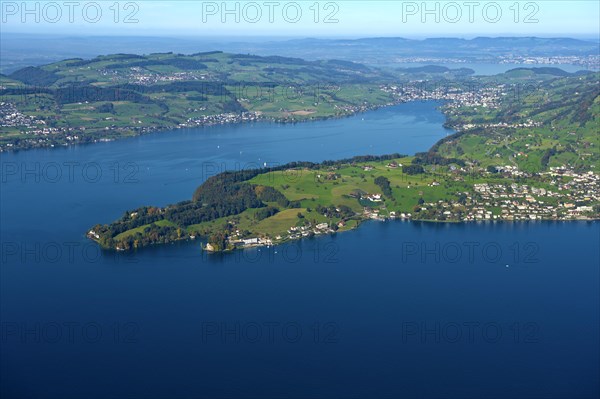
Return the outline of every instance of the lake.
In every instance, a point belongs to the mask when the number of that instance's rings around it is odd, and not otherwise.
[[[436,102],[413,102],[341,119],[290,125],[263,123],[173,131],[96,145],[1,154],[2,173],[0,201],[2,255],[0,273],[0,397],[94,398],[115,397],[185,398],[196,397],[448,397],[452,398],[595,397],[599,392],[600,223],[575,222],[447,224],[400,222],[369,222],[352,232],[230,254],[206,255],[194,241],[124,253],[102,252],[83,235],[95,223],[109,223],[128,209],[144,205],[164,205],[192,197],[193,190],[208,177],[223,170],[279,164],[297,160],[318,161],[368,154],[409,153],[424,151],[450,132],[441,127],[444,120]]]

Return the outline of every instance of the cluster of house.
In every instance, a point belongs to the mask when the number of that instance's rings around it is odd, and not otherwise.
[[[493,87],[489,87],[473,89],[462,89],[457,87],[447,86],[442,84],[429,87],[425,84],[420,84],[418,82],[405,85],[386,85],[381,87],[382,91],[392,94],[398,101],[403,102],[427,100],[447,100],[452,101],[446,106],[449,108],[472,107],[497,108],[501,96],[506,95],[504,85],[498,85]]]
[[[576,206],[576,203],[600,202],[600,175],[596,174],[591,171],[583,172],[575,172],[573,169],[564,166],[550,169],[550,171],[544,173],[552,177],[550,184],[555,185],[559,191],[567,191],[572,194],[563,196],[569,199],[569,202],[564,202],[564,206],[567,210],[568,215],[573,216],[580,216],[594,211],[591,206],[583,205]]]
[[[510,165],[506,165],[502,166],[497,166],[495,167],[498,172],[512,177],[528,177],[530,174],[521,170],[516,166]]]
[[[265,246],[269,246],[273,245],[272,239],[268,238],[254,237],[256,238],[249,238],[229,241],[232,244],[236,247],[250,247]]]
[[[595,70],[600,69],[600,56],[596,55],[582,55],[560,56],[522,56],[510,54],[508,55],[499,55],[495,61],[500,64],[534,64],[557,65],[566,64],[587,66],[591,70]],[[437,64],[455,64],[458,66],[468,62],[468,60],[459,58],[435,57],[397,57],[395,62],[402,63]]]
[[[71,143],[78,142],[86,131],[86,127],[53,127],[47,126],[45,121],[20,113],[12,103],[4,102],[0,102],[0,127],[17,127],[27,134],[35,137],[26,140],[29,145],[36,146],[42,146],[49,141],[50,136],[54,139],[59,139],[64,140],[65,145]],[[230,113],[203,116],[198,118],[191,118],[177,126],[166,126],[169,128],[182,128],[200,126],[246,122],[259,120],[262,116],[260,112],[245,112],[240,114]],[[150,132],[161,128],[157,126],[141,126],[119,127],[114,126],[108,127],[104,127],[104,130],[124,131],[133,130],[143,133]],[[8,143],[4,146],[8,148],[13,147],[14,144]],[[95,141],[108,141],[111,139],[99,139]],[[141,124],[142,120],[137,122]],[[113,118],[105,118],[109,120]]]
[[[26,115],[18,111],[14,104],[7,102],[0,102],[0,128],[17,128],[22,132],[26,134],[30,134],[37,137],[25,140],[31,145],[41,145],[48,140],[45,136],[58,134],[64,132],[64,129],[51,127],[47,126],[45,121],[32,116]],[[7,143],[0,147],[0,152],[11,149],[15,145],[12,143]],[[74,140],[72,136],[70,140]]]
[[[593,204],[600,204],[600,176],[592,171],[581,172],[562,166],[540,174],[547,188],[515,183],[497,184],[483,183],[473,184],[473,191],[461,193],[462,201],[440,201],[420,204],[418,214],[388,212],[384,205],[381,209],[364,208],[363,215],[364,219],[383,220],[400,218],[405,219],[424,219],[467,221],[492,220],[559,220],[600,218],[600,212]],[[507,173],[518,173],[517,169],[511,166],[496,168]],[[372,193],[362,196],[374,201]],[[436,185],[440,183],[434,182],[429,185]]]
[[[466,193],[471,205],[463,220],[499,219],[514,220],[557,219],[562,220],[577,218],[599,217],[600,214],[593,215],[594,209],[591,204],[600,202],[600,176],[591,172],[577,173],[571,170],[568,173],[568,181],[553,180],[548,184],[556,186],[557,190],[533,187],[522,184],[475,184],[474,189],[478,196],[471,197]],[[500,214],[492,214],[491,208],[500,209]],[[565,176],[552,171],[548,173],[556,177]]]
[[[330,234],[335,232],[328,223],[320,223],[313,226],[310,224],[303,226],[292,226],[287,231],[287,236],[278,235],[273,239],[277,242],[290,239],[290,240],[297,239],[314,235]],[[273,240],[268,237],[240,238],[240,231],[238,229],[229,239],[229,243],[234,246],[240,248],[247,248],[263,246],[269,246],[273,245]],[[345,221],[341,221],[337,224],[339,228],[345,226]],[[212,251],[207,246],[207,250]]]
[[[44,121],[38,120],[33,116],[24,115],[23,113],[19,112],[14,104],[9,102],[0,102],[0,127],[17,127],[34,128],[40,124],[44,124]]]
[[[408,64],[412,63],[421,64],[455,64],[460,65],[468,62],[468,59],[458,58],[445,57],[407,56],[399,56],[394,58],[395,62],[402,64]]]
[[[476,128],[525,128],[538,127],[544,124],[541,122],[536,122],[531,120],[527,120],[521,123],[508,123],[504,122],[492,123],[486,123],[472,124],[472,123],[460,125],[455,126],[456,129],[461,131]]]
[[[402,213],[393,211],[385,212],[387,211],[384,206],[382,209],[375,209],[368,207],[363,207],[363,218],[381,221],[385,221],[389,219],[393,220],[396,219],[412,219],[412,213]]]
[[[318,235],[322,234],[333,233],[334,231],[328,223],[321,223],[314,226],[310,224],[303,226],[293,226],[289,228],[287,232],[289,239],[298,239],[303,237],[307,237],[313,235]],[[338,227],[342,227],[346,222],[339,222]],[[282,239],[279,235],[276,239]]]
[[[226,113],[211,115],[207,115],[194,118],[190,118],[184,123],[179,124],[179,127],[210,126],[210,125],[225,124],[255,121],[261,119],[261,112],[244,112],[242,113]]]
[[[499,64],[528,64],[533,65],[537,64],[554,65],[568,64],[585,66],[591,70],[596,70],[600,69],[600,55],[594,55],[580,56],[576,55],[568,56],[526,56],[505,55],[500,57]]]
[[[110,76],[113,81],[125,81],[128,83],[137,84],[147,86],[162,82],[189,81],[206,80],[209,75],[208,73],[202,73],[198,71],[191,71],[168,73],[154,73],[139,67],[132,67],[124,70],[100,69],[98,71],[101,76]]]
[[[333,108],[336,110],[338,115],[353,115],[358,113],[362,113],[367,111],[379,108],[385,106],[390,106],[394,104],[392,103],[382,104],[376,105],[365,102],[359,105],[347,104],[336,104],[338,103],[333,104]]]

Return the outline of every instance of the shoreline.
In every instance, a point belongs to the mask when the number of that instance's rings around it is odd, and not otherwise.
[[[63,143],[50,143],[38,146],[22,147],[15,147],[9,142],[4,147],[0,147],[0,153],[17,153],[22,151],[39,150],[48,150],[106,143],[141,137],[153,134],[163,134],[178,131],[184,129],[195,129],[218,126],[229,126],[242,125],[252,123],[269,123],[285,125],[341,119],[348,118],[379,109],[391,107],[405,103],[412,102],[398,99],[397,101],[379,105],[369,105],[364,109],[360,109],[353,112],[341,115],[319,116],[312,116],[308,118],[297,119],[269,117],[262,116],[260,112],[252,111],[247,111],[243,113],[233,114],[228,114],[239,117],[249,113],[254,114],[255,119],[227,121],[228,122],[215,122],[188,126],[183,124],[173,126],[153,127],[143,127],[136,131],[130,131],[130,134],[125,134],[117,137],[105,138],[99,138],[88,141],[83,141]],[[118,129],[102,130],[109,133],[118,132]],[[411,100],[414,101],[440,101],[433,99],[431,100]],[[226,114],[215,114],[208,117],[213,117]],[[7,147],[9,143],[11,146]]]
[[[397,217],[395,218],[377,219],[367,218],[361,219],[356,226],[348,229],[305,236],[297,238],[289,238],[281,240],[273,240],[269,239],[269,243],[265,242],[260,242],[249,245],[237,246],[231,246],[224,250],[208,250],[206,247],[209,242],[203,240],[204,236],[200,238],[200,250],[210,254],[227,253],[246,249],[268,247],[276,247],[287,243],[305,240],[307,238],[330,237],[342,233],[351,232],[360,228],[363,223],[370,222],[388,223],[389,222],[398,222],[419,223],[431,225],[442,225],[446,224],[455,225],[486,224],[518,224],[541,223],[596,223],[600,222],[600,218],[585,218],[581,217],[570,219],[550,219],[528,220],[469,220],[465,221],[451,220],[419,219]],[[156,243],[136,248],[124,249],[102,246],[97,239],[86,233],[86,237],[97,244],[103,250],[128,253],[156,246],[160,246],[182,242],[190,242],[198,240],[199,236],[182,238],[163,243]]]
[[[356,226],[346,230],[314,235],[313,236],[288,239],[268,244],[257,244],[239,247],[235,246],[224,250],[209,250],[201,244],[201,250],[210,254],[227,253],[246,249],[267,247],[276,247],[288,243],[300,241],[310,238],[329,237],[342,233],[352,232],[359,229],[363,223],[372,221],[385,223],[392,222],[404,222],[413,223],[434,224],[443,225],[441,224],[463,225],[479,223],[487,224],[490,223],[511,223],[509,224],[533,223],[564,222],[562,223],[583,222],[599,222],[600,218],[563,220],[557,219],[527,220],[519,221],[501,220],[462,221],[423,220],[415,220],[407,218],[393,218],[395,219],[378,220],[370,219],[366,219],[362,221]],[[191,241],[189,238],[183,241]]]

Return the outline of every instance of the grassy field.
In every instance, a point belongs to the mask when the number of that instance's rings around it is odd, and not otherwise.
[[[119,234],[115,237],[116,240],[120,240],[125,238],[131,236],[135,235],[137,233],[144,233],[144,230],[150,227],[152,225],[148,224],[124,232]],[[167,220],[161,220],[154,223],[158,226],[169,226],[173,227],[176,226],[174,223]]]

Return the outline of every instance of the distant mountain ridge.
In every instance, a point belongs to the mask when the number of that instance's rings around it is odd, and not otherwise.
[[[396,57],[415,57],[462,58],[473,61],[482,60],[492,61],[505,56],[528,57],[577,56],[585,56],[598,55],[600,51],[600,43],[569,38],[510,37],[477,37],[472,39],[454,38],[428,38],[423,40],[388,37],[378,38],[346,39],[299,39],[286,42],[287,52],[292,50],[295,46],[300,47],[304,46],[327,51],[332,56],[339,58],[341,53],[354,53],[355,61],[366,62],[357,57],[372,54],[376,51],[385,51],[384,55],[389,59]],[[279,50],[286,51],[282,46]],[[314,54],[319,50],[313,50]]]
[[[399,37],[382,37],[351,39],[300,38],[280,40],[276,38],[256,40],[251,38],[238,40],[226,39],[179,37],[114,37],[106,36],[86,37],[48,36],[3,33],[0,37],[0,72],[9,73],[26,66],[46,64],[70,58],[92,58],[99,54],[129,53],[148,54],[163,51],[172,51],[187,54],[220,50],[227,52],[269,56],[273,55],[298,58],[308,60],[337,59],[343,61],[353,61],[365,64],[390,64],[406,58],[449,59],[476,62],[496,63],[503,57],[516,57],[591,56],[600,54],[600,42],[568,38],[515,37],[477,37],[472,39],[450,38],[411,39]]]

